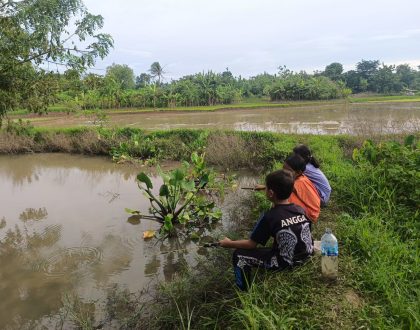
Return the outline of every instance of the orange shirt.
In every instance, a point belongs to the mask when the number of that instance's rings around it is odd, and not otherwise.
[[[289,202],[293,203],[300,206],[305,210],[306,214],[312,221],[312,222],[316,223],[320,213],[320,197],[314,185],[305,175],[300,175],[302,176],[297,177],[294,183],[294,188],[292,193],[289,198]]]

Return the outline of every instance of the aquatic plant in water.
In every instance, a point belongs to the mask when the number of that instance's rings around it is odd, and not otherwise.
[[[204,155],[199,155],[193,151],[191,158],[191,164],[185,161],[181,167],[168,172],[163,172],[158,166],[158,172],[163,181],[158,194],[153,193],[153,185],[151,180],[148,175],[142,172],[137,175],[137,181],[139,189],[143,191],[145,195],[150,201],[150,213],[153,215],[145,215],[136,210],[126,209],[127,213],[139,215],[142,218],[156,220],[162,224],[161,231],[163,234],[170,235],[175,232],[175,225],[182,225],[187,228],[196,227],[202,227],[217,221],[221,218],[221,211],[215,208],[215,203],[209,197],[205,189],[212,179],[211,171],[205,166]]]

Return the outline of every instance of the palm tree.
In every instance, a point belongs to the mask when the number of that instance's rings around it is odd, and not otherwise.
[[[159,62],[156,62],[152,63],[150,68],[149,71],[152,77],[155,78],[157,77],[157,82],[159,86],[163,78],[163,76],[166,72],[163,69]]]

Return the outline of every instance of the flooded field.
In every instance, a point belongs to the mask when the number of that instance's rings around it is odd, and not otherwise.
[[[266,131],[288,133],[335,134],[380,134],[416,131],[420,129],[420,103],[394,103],[389,102],[385,103],[369,103],[356,104],[344,103],[296,106],[287,108],[230,109],[211,112],[198,111],[194,112],[172,112],[122,113],[108,115],[108,126],[120,126],[137,127],[149,130],[155,130],[181,128],[192,128],[229,129],[243,131]],[[51,115],[47,117],[36,118],[33,122],[34,126],[53,127],[90,126],[96,124],[94,117],[67,115]]]
[[[174,241],[159,243],[154,240],[144,241],[142,231],[159,229],[159,224],[153,221],[132,219],[123,209],[127,207],[140,210],[146,213],[148,209],[148,202],[142,195],[135,182],[135,176],[139,172],[138,168],[113,164],[110,160],[105,158],[58,154],[36,154],[38,155],[0,156],[0,198],[2,202],[0,212],[0,321],[1,327],[21,328],[22,324],[42,325],[53,329],[60,321],[60,309],[64,295],[68,293],[76,294],[82,301],[97,302],[96,313],[100,313],[100,306],[105,298],[107,290],[117,284],[133,292],[151,287],[158,281],[169,281],[182,262],[193,263],[195,256],[206,253],[205,248],[198,248],[194,242],[181,243]],[[222,222],[227,223],[230,212],[235,210],[228,196],[222,206],[225,215]],[[170,252],[187,248],[182,252]],[[154,177],[154,181],[158,184],[158,178]]]

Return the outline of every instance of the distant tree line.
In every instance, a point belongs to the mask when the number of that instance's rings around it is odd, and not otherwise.
[[[412,69],[408,64],[394,65],[389,65],[381,64],[379,60],[362,60],[356,64],[356,69],[343,72],[343,65],[339,63],[332,63],[326,66],[325,71],[316,73],[318,75],[327,77],[336,82],[340,81],[345,83],[346,86],[351,89],[353,93],[368,92],[387,94],[393,94],[412,91],[415,92],[420,90],[420,67],[418,67],[419,70]]]
[[[413,69],[406,64],[396,66],[382,64],[378,61],[367,61],[363,60],[356,65],[356,69],[344,72],[342,63],[332,63],[326,66],[325,70],[309,74],[303,71],[299,72],[294,72],[280,66],[277,74],[264,73],[247,79],[240,76],[235,78],[228,68],[220,73],[210,71],[188,75],[176,80],[165,82],[165,71],[159,62],[152,63],[149,70],[136,76],[131,68],[126,65],[114,64],[108,67],[104,76],[90,73],[82,76],[75,70],[69,70],[62,74],[55,74],[58,81],[57,102],[83,109],[132,107],[161,107],[200,106],[235,103],[247,98],[258,98],[265,97],[273,101],[306,100],[326,100],[347,97],[350,93],[370,92],[386,94],[392,94],[411,91],[416,91],[420,89],[420,71]]]

